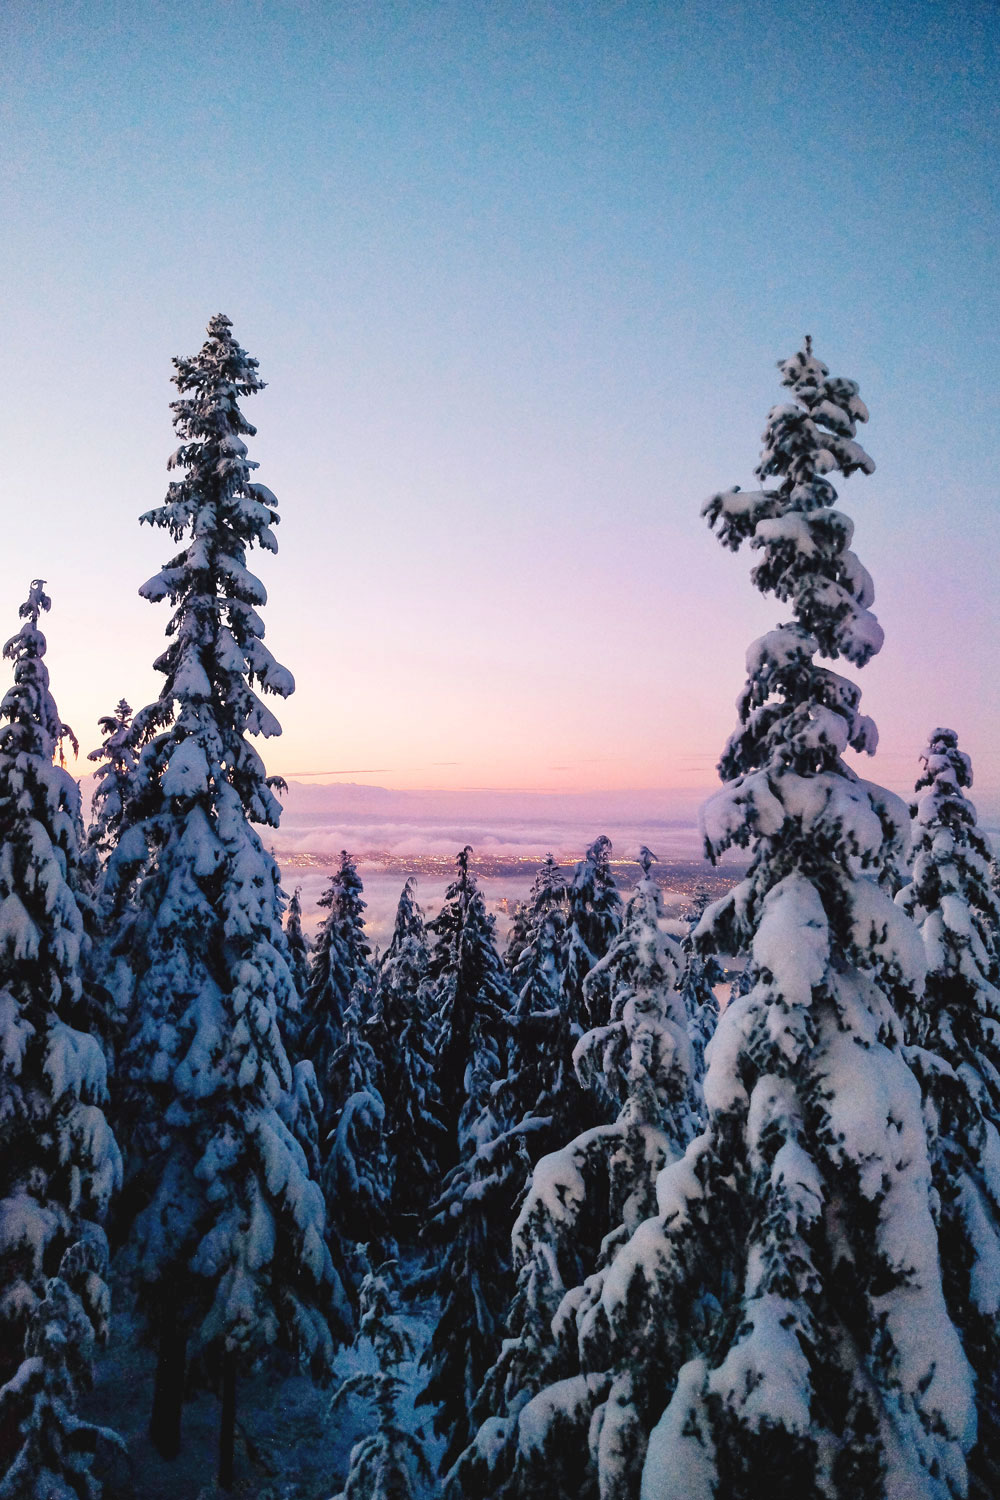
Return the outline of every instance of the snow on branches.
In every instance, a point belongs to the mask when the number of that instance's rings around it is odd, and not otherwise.
[[[7,1470],[0,1494],[22,1497],[72,1493],[94,1500],[101,1490],[91,1470],[96,1447],[119,1441],[76,1415],[78,1396],[89,1383],[95,1345],[106,1337],[109,1308],[106,1241],[101,1223],[122,1176],[119,1151],[104,1114],[107,1097],[105,1051],[86,1025],[91,1006],[80,979],[85,937],[80,905],[80,799],[77,784],[54,758],[67,731],[51,696],[39,615],[50,607],[41,582],[35,579],[20,613],[24,624],[3,651],[14,664],[14,684],[0,703],[0,951],[0,1465]]]
[[[139,592],[149,601],[170,600],[167,648],[155,664],[165,679],[158,701],[136,714],[132,731],[140,752],[121,837],[109,860],[108,880],[136,878],[136,920],[126,941],[133,988],[130,1026],[122,1057],[132,1180],[128,1257],[161,1332],[161,1359],[183,1372],[183,1335],[189,1336],[209,1366],[231,1356],[250,1360],[276,1343],[290,1348],[315,1371],[329,1370],[336,1335],[351,1319],[327,1246],[325,1204],[300,1141],[282,1119],[307,1107],[314,1095],[298,1089],[292,1109],[287,1093],[293,1083],[278,1022],[299,1009],[282,929],[279,873],[252,824],[277,825],[281,809],[250,735],[276,735],[281,728],[256,692],[287,697],[294,680],[263,645],[263,586],[246,568],[249,548],[275,551],[276,500],[255,481],[243,437],[254,434],[237,401],[262,389],[256,362],[235,341],[228,318],[217,316],[198,355],[176,360],[174,420],[181,442],[169,465],[182,475],[170,484],[165,504],[141,518],[183,546]],[[171,1401],[178,1421],[180,1388],[175,1377]],[[181,1353],[166,1347],[180,1335]]]
[[[579,1363],[517,1412],[517,1458],[507,1495],[529,1496],[544,1477],[549,1495],[633,1500],[757,1500],[758,1495],[909,1496],[940,1500],[963,1492],[974,1423],[971,1375],[945,1304],[938,1261],[930,1168],[918,1086],[904,1056],[896,1006],[921,993],[925,964],[918,933],[890,897],[907,834],[905,806],[860,778],[841,759],[847,746],[873,751],[876,737],[854,684],[814,660],[819,654],[863,665],[881,646],[870,578],[851,550],[852,524],[835,508],[830,473],[872,472],[872,462],[854,439],[855,423],[868,417],[853,382],[831,378],[807,343],[805,350],[779,366],[793,401],[770,412],[757,476],[779,484],[751,495],[735,489],[712,497],[704,512],[726,546],[756,550],[755,585],[790,606],[792,619],[751,646],[738,726],[719,764],[725,786],[702,811],[706,850],[714,860],[733,844],[753,850],[748,876],[705,911],[694,936],[701,951],[750,954],[755,984],[725,1010],[708,1050],[704,1132],[657,1179],[657,1211],[619,1248],[593,1296],[567,1299],[555,1317]]]
[[[1000,903],[992,886],[990,851],[965,792],[972,784],[972,767],[953,730],[939,727],[931,733],[913,803],[913,880],[898,893],[897,902],[918,924],[929,966],[925,994],[903,1010],[908,1058],[921,1085],[936,1193],[940,1254],[947,1303],[977,1377],[978,1441],[970,1459],[974,1495],[995,1494],[1000,1477],[1000,1019],[1000,951]]]

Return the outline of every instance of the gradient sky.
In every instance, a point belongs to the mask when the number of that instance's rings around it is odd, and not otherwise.
[[[998,13],[993,2],[808,5],[465,0],[330,3],[204,0],[198,5],[7,0],[0,23],[0,262],[5,389],[0,409],[0,473],[6,522],[0,588],[0,635],[11,634],[31,576],[50,581],[50,662],[57,701],[87,749],[97,743],[96,719],[123,693],[137,706],[153,696],[167,610],[140,602],[135,590],[171,553],[170,540],[136,524],[167,486],[171,354],[196,352],[211,314],[226,311],[270,386],[245,409],[261,432],[250,448],[281,505],[280,556],[261,560],[269,644],[298,677],[267,765],[286,774],[326,771],[396,787],[626,788],[707,785],[733,717],[747,643],[782,616],[749,585],[749,558],[723,552],[697,514],[710,491],[751,481],[765,415],[782,396],[773,365],[809,333],[832,372],[857,378],[873,418],[861,435],[879,468],[842,486],[860,557],[873,574],[888,644],[860,680],[884,742],[870,775],[905,788],[930,727],[951,724],[974,757],[984,799],[1000,786],[997,492]]]

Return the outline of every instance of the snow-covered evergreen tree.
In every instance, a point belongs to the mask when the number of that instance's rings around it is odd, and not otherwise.
[[[517,901],[512,912],[502,959],[512,976],[516,968],[527,939],[530,922],[529,905],[528,901]]]
[[[297,1060],[300,1055],[300,1036],[304,1014],[304,1000],[309,980],[309,961],[313,944],[302,927],[301,886],[296,886],[289,900],[285,915],[284,929],[287,948],[287,961],[293,979],[296,1004],[281,1020],[285,1043],[290,1059]]]
[[[378,1076],[378,1062],[369,1040],[375,976],[364,921],[363,885],[351,854],[342,850],[340,864],[319,904],[325,911],[311,954],[299,1034],[303,1065],[314,1069],[321,1101],[319,1150],[322,1162],[322,1179],[332,1214],[336,1214],[337,1230],[331,1239],[336,1264],[353,1262],[352,1242],[378,1238],[383,1253],[390,1247],[389,1216],[390,1173],[384,1134],[385,1109]]]
[[[365,932],[363,886],[353,859],[347,851],[342,851],[340,865],[318,903],[325,911],[309,961],[308,982],[303,999],[300,1044],[302,1055],[313,1063],[324,1102],[322,1123],[325,1133],[333,1130],[346,1097],[334,1080],[334,1061],[347,1041],[345,1018],[352,999],[358,1011],[360,1024],[368,1019],[374,982],[370,945]]]
[[[371,1001],[366,979],[351,992],[341,1022],[343,1040],[320,1087],[328,1101],[326,1116],[334,1122],[325,1149],[323,1178],[331,1211],[335,1206],[339,1230],[350,1241],[376,1240],[381,1254],[393,1247],[390,1225],[391,1173],[384,1132],[385,1104],[377,1083],[378,1065],[361,1013]]]
[[[885,890],[906,834],[904,805],[856,775],[841,758],[845,748],[874,749],[874,726],[860,714],[858,688],[814,659],[820,654],[864,665],[881,645],[870,578],[850,548],[852,524],[837,510],[828,472],[872,472],[872,462],[854,439],[855,423],[867,417],[853,382],[832,378],[807,348],[780,367],[793,399],[770,414],[758,476],[777,478],[775,489],[714,495],[704,511],[729,547],[749,540],[759,553],[754,582],[790,605],[794,618],[751,646],[739,722],[720,763],[724,787],[702,810],[706,846],[714,859],[732,845],[753,846],[749,875],[705,912],[696,935],[706,951],[752,952],[757,983],[726,1008],[713,1040],[705,1086],[707,1128],[657,1180],[658,1209],[615,1254],[596,1295],[561,1308],[580,1365],[517,1412],[517,1493],[605,1500],[797,1500],[801,1497],[936,1500],[963,1493],[974,1420],[972,1381],[942,1290],[920,1090],[903,1054],[896,1008],[920,990],[925,965],[919,935]]]
[[[266,591],[245,564],[251,547],[275,551],[276,500],[254,480],[243,438],[254,433],[237,401],[262,389],[255,362],[235,341],[228,318],[216,316],[196,357],[176,360],[174,422],[182,443],[169,462],[182,476],[170,484],[165,504],[141,518],[183,545],[175,557],[139,591],[150,602],[168,599],[173,607],[166,650],[155,664],[165,679],[159,700],[135,716],[136,741],[142,746],[124,828],[109,863],[109,883],[139,868],[137,914],[128,949],[134,995],[123,1065],[130,1169],[128,1259],[161,1345],[151,1433],[163,1452],[177,1450],[187,1343],[205,1368],[222,1369],[224,1427],[222,1478],[231,1460],[236,1372],[274,1345],[285,1346],[319,1374],[329,1370],[336,1336],[350,1315],[326,1245],[324,1200],[299,1143],[281,1117],[280,1104],[292,1081],[277,1018],[288,1009],[294,984],[285,959],[278,870],[252,825],[279,823],[280,804],[248,735],[276,735],[281,728],[255,689],[287,697],[294,680],[265,647],[260,610]]]
[[[426,927],[434,940],[427,974],[436,1052],[435,1079],[441,1101],[442,1121],[447,1132],[441,1163],[447,1170],[462,1152],[461,1117],[468,1117],[467,1069],[476,1066],[476,1040],[492,1034],[487,1045],[491,1055],[496,1046],[496,1032],[510,1012],[512,997],[509,979],[497,950],[494,919],[489,915],[474,872],[468,867],[472,848],[468,846],[457,856],[457,876],[447,889],[442,909]],[[498,1065],[489,1064],[492,1079],[497,1076]]]
[[[96,851],[103,863],[117,843],[123,823],[125,808],[131,794],[137,766],[131,707],[124,698],[118,702],[113,713],[100,718],[98,723],[102,736],[102,745],[88,754],[88,759],[97,765],[91,805],[91,819],[87,835],[88,846]]]
[[[378,1078],[386,1110],[385,1142],[391,1166],[392,1210],[397,1237],[410,1240],[420,1227],[423,1214],[432,1200],[438,1183],[436,1165],[441,1153],[443,1131],[439,1099],[434,1078],[433,1039],[427,978],[429,953],[423,914],[415,896],[415,879],[409,878],[400,894],[392,938],[378,969],[369,1035],[378,1063]]]
[[[91,1312],[95,1281],[103,1286],[107,1272],[106,1245],[81,1239],[66,1252],[29,1319],[23,1359],[15,1377],[0,1389],[0,1425],[6,1432],[19,1427],[19,1447],[9,1467],[0,1476],[0,1500],[98,1500],[105,1494],[104,1473],[113,1458],[126,1458],[126,1444],[114,1430],[84,1421],[77,1415],[81,1395],[89,1388],[98,1345],[107,1338],[106,1320],[96,1327]]]
[[[95,1500],[101,1489],[91,1470],[96,1446],[114,1437],[83,1422],[76,1414],[77,1397],[89,1381],[95,1345],[106,1336],[109,1304],[106,1280],[107,1244],[101,1222],[121,1176],[120,1154],[103,1112],[107,1099],[105,1051],[85,1025],[90,1009],[80,980],[84,927],[77,899],[80,876],[80,799],[77,784],[55,757],[71,733],[61,720],[50,690],[39,616],[51,606],[41,580],[34,580],[20,612],[22,627],[3,649],[13,663],[14,683],[0,703],[0,1273],[0,1468],[6,1470],[0,1489],[3,1500],[45,1500],[60,1495]]]
[[[360,1290],[360,1316],[356,1344],[369,1344],[377,1366],[375,1372],[361,1370],[348,1377],[338,1389],[331,1404],[331,1410],[350,1396],[372,1402],[376,1415],[376,1426],[351,1449],[349,1470],[344,1489],[334,1500],[416,1500],[419,1479],[430,1484],[431,1474],[420,1441],[404,1425],[397,1408],[404,1384],[397,1368],[414,1357],[413,1342],[399,1318],[395,1262],[387,1260],[366,1275]]]
[[[589,1032],[575,1049],[574,1062],[584,1080],[591,1080],[611,1099],[626,1130],[623,1158],[612,1164],[612,1196],[628,1231],[653,1207],[652,1182],[664,1161],[681,1155],[695,1132],[697,1110],[687,1012],[678,985],[683,964],[678,942],[666,932],[661,890],[651,871],[655,858],[645,846],[640,853],[641,877],[627,907],[621,932],[585,981],[585,994],[597,987],[611,995],[610,1023]],[[616,1176],[622,1176],[622,1190],[616,1190]]]
[[[501,1355],[486,1379],[474,1409],[482,1424],[476,1440],[449,1477],[449,1494],[479,1500],[520,1493],[520,1476],[510,1476],[518,1413],[532,1395],[575,1364],[575,1340],[567,1306],[576,1312],[599,1298],[608,1265],[617,1247],[655,1207],[654,1181],[665,1164],[681,1157],[696,1130],[698,1097],[693,1076],[687,1012],[677,986],[682,963],[678,943],[666,932],[660,887],[651,874],[652,854],[641,850],[642,876],[628,905],[620,934],[586,981],[610,996],[611,1020],[584,1035],[574,1057],[581,1072],[619,1112],[615,1123],[587,1130],[538,1162],[513,1235],[517,1285]],[[611,1409],[627,1415],[628,1376],[623,1375]],[[553,1320],[562,1305],[562,1325],[553,1344]],[[621,1430],[617,1441],[627,1447],[627,1435]]]
[[[742,967],[732,977],[729,989],[728,1004],[745,997],[754,987],[758,980],[759,976],[751,957],[747,957]]]
[[[129,947],[129,933],[136,914],[132,898],[140,864],[134,866],[129,877],[106,881],[107,864],[122,832],[137,765],[130,704],[121,698],[113,713],[98,720],[103,743],[87,756],[97,767],[91,802],[91,817],[82,854],[86,900],[80,903],[87,937],[84,968],[85,987],[94,999],[95,1031],[102,1037],[112,1070],[124,1028],[131,994],[130,974],[122,955]]]
[[[622,922],[622,904],[610,863],[612,842],[603,834],[589,846],[583,859],[577,865],[568,888],[569,912],[564,980],[565,1008],[577,1038],[592,1027],[604,1024],[608,1018],[609,997],[603,987],[592,988],[585,998],[584,985],[588,974],[606,954],[620,931]]]
[[[459,1122],[460,1160],[446,1177],[440,1197],[432,1206],[426,1233],[436,1264],[417,1283],[437,1296],[441,1308],[422,1362],[430,1373],[418,1401],[435,1403],[434,1432],[448,1438],[442,1466],[446,1468],[470,1440],[476,1397],[499,1348],[504,1313],[511,1294],[509,1230],[514,1204],[528,1164],[518,1131],[508,1132],[496,1102],[496,1087],[501,1074],[501,1059],[491,1027],[484,1017],[473,1022],[465,1107]]]
[[[508,979],[495,944],[494,926],[469,863],[470,847],[458,855],[458,872],[437,918],[427,926],[438,937],[428,973],[438,1017],[438,1079],[445,1122],[454,1132],[450,1153],[459,1159],[446,1177],[426,1235],[439,1250],[439,1262],[423,1281],[440,1297],[440,1315],[423,1360],[430,1374],[420,1400],[436,1402],[435,1431],[449,1436],[444,1462],[449,1464],[468,1441],[470,1416],[477,1392],[498,1348],[501,1322],[510,1293],[508,1230],[513,1205],[527,1167],[519,1129],[509,1130],[496,1096],[503,1071],[503,1025],[514,1003]],[[454,1120],[455,1096],[461,1108]]]
[[[929,965],[924,999],[905,1008],[903,1019],[908,1042],[907,1055],[922,1087],[938,1206],[939,1247],[946,1300],[976,1374],[978,1441],[970,1460],[973,1494],[985,1500],[1000,1493],[1000,992],[992,938],[1000,922],[1000,904],[991,886],[990,849],[978,828],[975,808],[964,792],[972,786],[972,767],[953,730],[938,728],[930,735],[913,807],[913,878],[896,900],[919,925]]]
[[[285,1009],[278,1017],[281,1034],[292,1069],[292,1084],[279,1103],[279,1113],[303,1149],[311,1178],[321,1182],[327,1154],[322,1122],[325,1113],[323,1096],[320,1091],[313,1062],[302,1055],[306,1011],[305,998],[309,980],[309,959],[313,945],[302,929],[300,887],[296,887],[286,909],[284,932],[286,946],[285,953],[293,983],[285,996]],[[328,1239],[338,1247],[339,1241],[328,1225]],[[340,1275],[340,1259],[334,1258]]]
[[[710,892],[701,886],[695,890],[690,927],[681,944],[684,957],[684,966],[680,982],[680,989],[688,1017],[688,1028],[693,1050],[692,1062],[694,1075],[700,1089],[705,1070],[705,1050],[717,1027],[719,1015],[719,1005],[715,987],[724,981],[725,973],[715,954],[704,954],[699,951],[694,939],[694,932],[710,901]]]
[[[990,862],[990,886],[993,893],[998,911],[1000,911],[1000,857],[994,854]],[[991,948],[996,964],[1000,969],[1000,921],[992,933]]]
[[[536,1135],[534,1156],[572,1131],[579,1111],[580,1089],[572,1064],[572,1050],[578,1039],[569,1020],[564,984],[567,954],[566,877],[549,853],[536,877],[524,907],[523,935],[511,978],[517,998],[510,1020],[506,1076],[502,1085],[505,1115],[513,1122],[534,1116],[550,1120],[544,1138]]]

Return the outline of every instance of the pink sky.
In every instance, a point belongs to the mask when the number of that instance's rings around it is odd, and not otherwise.
[[[1000,795],[1000,551],[995,470],[997,363],[995,6],[914,0],[904,19],[860,4],[831,29],[780,7],[544,4],[281,6],[214,0],[195,8],[93,4],[9,8],[0,62],[4,101],[4,349],[10,378],[0,412],[4,530],[0,639],[12,634],[31,577],[49,580],[52,688],[86,750],[120,695],[139,707],[155,696],[167,609],[142,603],[136,589],[172,555],[169,540],[136,521],[166,493],[171,355],[195,353],[214,312],[227,313],[269,387],[247,405],[251,455],[281,505],[280,555],[259,559],[269,645],[298,681],[265,759],[275,773],[327,772],[391,787],[708,788],[733,719],[747,645],[784,614],[751,588],[749,556],[725,553],[698,517],[705,496],[737,483],[750,488],[766,412],[783,397],[774,366],[810,332],[831,372],[858,380],[872,420],[861,435],[878,468],[841,486],[859,557],[874,578],[886,649],[858,678],[883,746],[865,773],[905,791],[931,728],[952,726],[974,760],[980,801]]]
[[[562,791],[712,788],[718,755],[734,723],[746,645],[783,615],[749,585],[749,556],[724,553],[698,518],[698,498],[683,495],[666,510],[661,537],[619,515],[576,543],[576,567],[589,586],[573,589],[569,565],[534,545],[507,574],[486,526],[452,568],[414,556],[392,535],[371,542],[357,555],[297,530],[294,502],[284,506],[280,556],[256,559],[271,596],[265,612],[271,649],[296,673],[297,693],[276,708],[284,734],[261,747],[269,770],[288,776],[402,788],[505,788]],[[948,576],[950,539],[940,539],[936,556],[920,556],[920,534],[893,535],[890,519],[877,511],[879,476],[845,485],[844,508],[857,519],[856,548],[875,576],[886,647],[857,678],[883,737],[877,757],[858,766],[862,773],[903,792],[912,784],[925,734],[939,722],[956,728],[973,759],[983,804],[998,801],[997,634],[989,629],[992,594],[961,589]],[[138,707],[159,690],[150,663],[161,649],[168,610],[141,602],[134,589],[168,554],[160,535],[126,524],[112,555],[102,561],[104,588],[95,599],[88,570],[73,566],[58,542],[29,546],[14,535],[22,553],[46,552],[53,609],[46,622],[52,683],[61,711],[88,750],[98,743],[96,721],[123,693]],[[24,588],[7,568],[0,603],[12,632]],[[489,566],[475,574],[475,548],[490,553]]]

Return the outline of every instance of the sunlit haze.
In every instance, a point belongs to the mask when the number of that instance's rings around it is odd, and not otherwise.
[[[983,810],[996,806],[999,780],[996,440],[998,367],[996,7],[986,2],[813,6],[683,3],[261,3],[32,5],[14,0],[1,20],[5,395],[0,411],[5,533],[0,632],[10,636],[30,578],[46,577],[54,606],[45,623],[54,696],[87,751],[99,742],[96,720],[124,694],[135,707],[154,698],[168,608],[141,602],[136,589],[171,555],[163,535],[137,522],[166,492],[173,354],[196,352],[211,314],[226,312],[269,387],[244,407],[260,434],[248,444],[281,508],[278,557],[258,556],[269,646],[297,677],[296,695],[276,710],[285,733],[262,749],[271,772],[409,790],[496,788],[568,793],[682,788],[685,808],[712,783],[752,639],[784,616],[749,583],[750,557],[724,552],[698,515],[709,492],[752,481],[765,414],[783,397],[774,365],[809,333],[831,371],[857,379],[872,420],[859,434],[878,468],[841,486],[859,557],[872,573],[887,646],[859,679],[883,744],[867,775],[905,790],[929,728],[950,724],[973,757]]]

